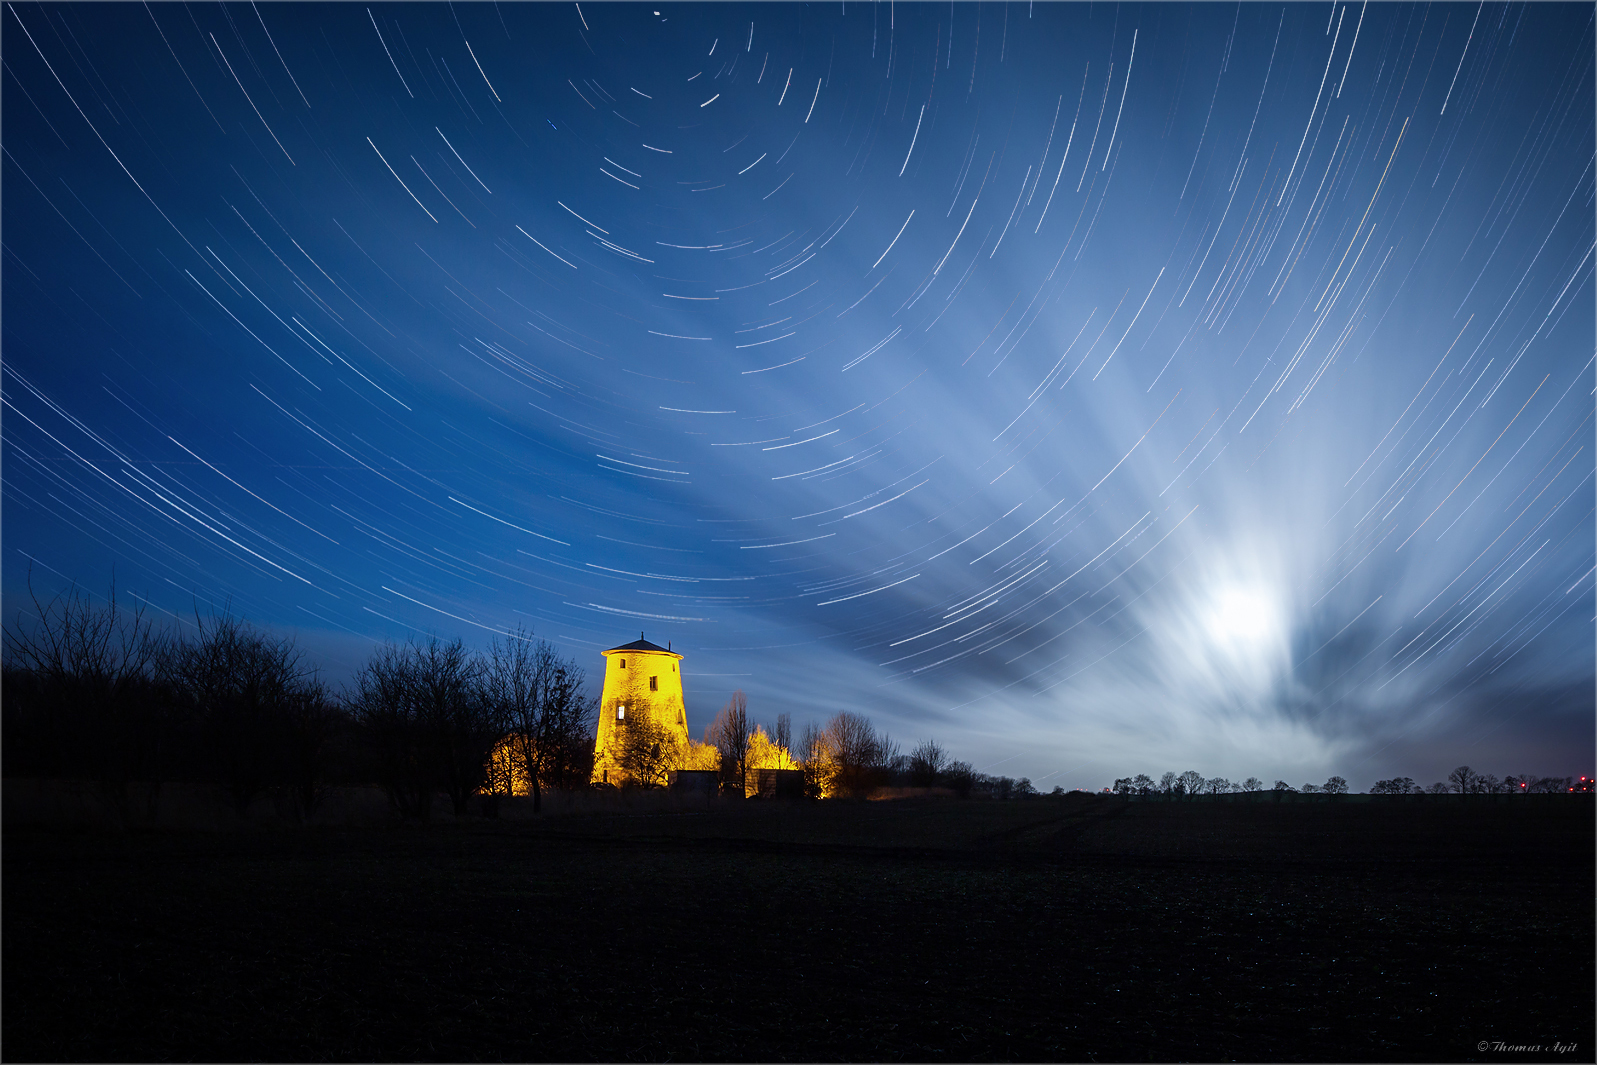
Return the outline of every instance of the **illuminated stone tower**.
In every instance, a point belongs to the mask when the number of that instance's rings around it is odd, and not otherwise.
[[[626,782],[627,773],[619,766],[617,757],[620,738],[628,723],[650,720],[664,730],[671,739],[686,749],[689,741],[680,669],[681,655],[642,639],[604,651],[606,662],[595,747],[594,781],[618,785]]]

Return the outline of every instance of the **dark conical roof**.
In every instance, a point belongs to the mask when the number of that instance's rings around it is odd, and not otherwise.
[[[676,655],[676,653],[644,639],[640,636],[640,640],[606,650],[606,654],[618,651],[650,652]]]

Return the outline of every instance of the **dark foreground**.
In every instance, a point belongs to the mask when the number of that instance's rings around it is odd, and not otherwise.
[[[1533,1060],[1593,1061],[1593,824],[1591,803],[1553,795],[1545,801],[1262,805],[1133,803],[1092,797],[1010,803],[736,804],[707,812],[594,814],[539,821],[387,829],[112,835],[9,830],[4,837],[3,1055],[6,1060]]]

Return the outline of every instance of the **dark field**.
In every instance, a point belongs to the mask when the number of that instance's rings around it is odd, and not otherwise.
[[[14,829],[4,835],[3,1056],[8,1060],[1525,1060],[1593,1061],[1593,808],[1576,796],[1493,802],[1145,803],[1081,796],[1014,803],[733,804],[706,812],[585,814],[540,821],[375,829],[252,830],[223,833],[74,834]],[[1477,1049],[1482,1040],[1543,1047],[1541,1054]]]

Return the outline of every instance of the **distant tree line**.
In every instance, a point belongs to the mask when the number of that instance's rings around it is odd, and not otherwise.
[[[681,744],[644,717],[618,734],[617,760],[638,787],[664,787],[675,769],[717,770],[723,794],[754,795],[758,770],[770,769],[798,771],[805,796],[812,798],[862,798],[885,788],[941,789],[960,798],[1022,799],[1039,795],[1029,780],[979,773],[967,761],[956,760],[934,738],[921,741],[907,754],[891,736],[877,730],[867,717],[851,711],[838,712],[823,725],[811,724],[795,735],[789,714],[780,714],[770,730],[752,719],[745,694],[737,690],[705,730],[702,743]]]
[[[138,801],[153,815],[165,783],[205,784],[240,813],[267,796],[283,815],[302,821],[316,811],[332,785],[378,784],[400,816],[426,819],[441,794],[458,816],[477,798],[488,815],[520,783],[538,805],[543,790],[586,787],[591,772],[595,700],[585,694],[583,668],[523,631],[497,640],[483,653],[438,638],[378,648],[343,692],[330,691],[291,640],[267,634],[228,613],[196,614],[188,634],[158,631],[142,606],[122,603],[114,588],[102,606],[76,588],[47,602],[34,597],[32,616],[5,626],[3,678],[3,769],[6,775],[91,780],[111,809],[125,816]]]
[[[202,784],[241,814],[268,797],[282,815],[302,822],[316,812],[334,785],[377,785],[402,818],[428,819],[441,796],[456,817],[475,810],[494,817],[507,796],[529,796],[536,812],[547,792],[586,789],[592,781],[597,700],[587,693],[584,668],[524,630],[502,636],[480,651],[436,638],[379,646],[342,691],[331,691],[292,641],[265,633],[227,612],[195,615],[190,632],[157,630],[143,606],[122,603],[114,587],[101,605],[77,589],[34,606],[4,628],[0,767],[7,776],[90,780],[113,811],[128,817],[137,802],[153,817],[166,783]],[[811,798],[861,798],[883,789],[935,789],[960,798],[1020,800],[1039,796],[1030,780],[981,773],[928,738],[908,752],[861,714],[844,711],[795,735],[786,714],[769,730],[752,721],[743,692],[737,692],[705,731],[703,742],[680,743],[644,718],[625,731],[620,759],[637,787],[664,787],[675,769],[716,769],[726,792],[751,795],[760,769],[796,770]],[[1346,794],[1348,784],[1340,775],[1296,789],[1279,779],[1268,789],[1257,776],[1237,783],[1191,771],[1119,778],[1110,790],[1118,795],[1175,799],[1243,792]],[[1491,795],[1591,791],[1589,778],[1482,775],[1463,765],[1427,789],[1405,776],[1376,782],[1371,793]]]
[[[1371,794],[1395,795],[1448,794],[1480,795],[1547,794],[1591,791],[1591,782],[1586,778],[1539,776],[1531,774],[1509,775],[1500,779],[1495,775],[1477,773],[1468,766],[1460,766],[1449,773],[1446,782],[1436,782],[1425,788],[1406,776],[1377,781],[1370,789]]]
[[[293,641],[266,633],[226,611],[196,615],[184,631],[156,628],[143,605],[124,602],[114,586],[101,604],[77,588],[47,601],[37,598],[4,629],[0,766],[6,776],[88,780],[116,814],[154,816],[166,784],[202,784],[241,815],[265,797],[286,817],[303,822],[321,807],[331,787],[378,785],[401,818],[428,819],[441,798],[456,817],[474,811],[494,817],[507,796],[530,796],[537,811],[546,792],[588,788],[592,777],[597,700],[586,693],[583,667],[524,630],[495,639],[484,651],[436,638],[380,645],[341,691],[329,688]],[[751,721],[744,693],[738,691],[705,731],[704,742],[681,745],[644,717],[624,732],[620,760],[639,787],[666,786],[674,769],[716,768],[727,790],[748,795],[758,769],[798,770],[807,797],[860,798],[882,788],[941,789],[960,798],[1025,799],[1039,794],[1028,779],[982,774],[929,738],[908,752],[859,713],[842,712],[795,735],[785,713],[770,730]]]
[[[1342,795],[1349,792],[1347,781],[1342,776],[1332,776],[1323,784],[1306,783],[1296,788],[1279,779],[1267,788],[1257,776],[1235,783],[1223,777],[1206,778],[1196,771],[1189,770],[1180,774],[1167,771],[1157,783],[1146,774],[1116,779],[1109,790],[1116,795],[1177,799],[1220,794],[1273,792],[1278,793]],[[1494,795],[1591,791],[1591,783],[1587,778],[1522,776],[1497,777],[1489,774],[1478,774],[1466,765],[1451,771],[1447,781],[1423,787],[1406,776],[1378,781],[1370,788],[1369,794],[1384,795],[1455,794]]]

